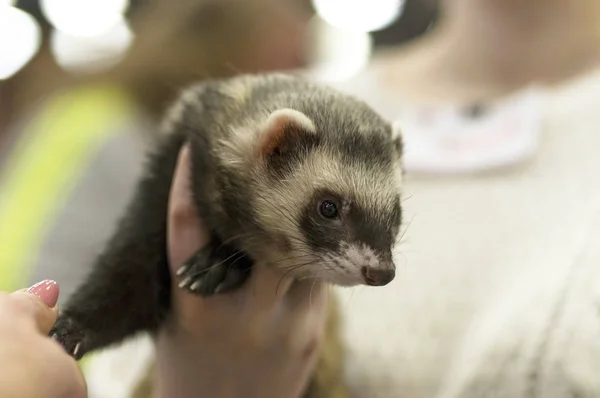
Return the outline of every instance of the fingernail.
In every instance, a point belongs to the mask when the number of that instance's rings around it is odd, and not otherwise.
[[[50,308],[54,308],[57,302],[59,294],[59,289],[58,285],[55,281],[49,280],[46,280],[39,282],[32,286],[26,291],[37,296]]]

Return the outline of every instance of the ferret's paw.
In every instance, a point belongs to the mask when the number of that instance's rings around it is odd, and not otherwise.
[[[81,359],[85,353],[85,349],[84,344],[86,335],[83,328],[79,326],[79,324],[67,315],[60,314],[54,326],[48,335],[60,344],[70,356],[77,360]]]
[[[179,287],[195,294],[206,297],[234,290],[241,286],[249,276],[249,268],[248,261],[239,258],[234,258],[223,260],[217,258],[200,261],[196,254],[177,271],[177,276],[180,278]]]

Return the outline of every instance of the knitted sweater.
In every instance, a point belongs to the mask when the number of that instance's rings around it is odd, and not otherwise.
[[[395,282],[383,289],[362,289],[341,291],[347,323],[345,336],[350,352],[349,377],[358,397],[463,398],[508,397],[513,398],[600,397],[600,185],[599,126],[600,74],[596,73],[547,93],[543,107],[543,128],[541,148],[533,161],[511,169],[476,177],[468,176],[442,179],[407,177],[406,218],[412,220],[398,263],[400,267]]]

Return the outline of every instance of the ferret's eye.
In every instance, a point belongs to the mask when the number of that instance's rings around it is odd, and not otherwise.
[[[319,203],[319,213],[325,218],[330,219],[334,219],[338,217],[339,215],[338,207],[337,206],[333,201],[329,200],[324,200]]]

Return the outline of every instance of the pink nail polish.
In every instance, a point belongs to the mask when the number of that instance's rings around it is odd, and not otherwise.
[[[55,307],[58,299],[59,293],[59,289],[58,285],[55,281],[49,280],[46,280],[39,282],[29,288],[28,292],[37,296],[49,307],[51,308]]]

